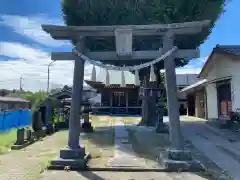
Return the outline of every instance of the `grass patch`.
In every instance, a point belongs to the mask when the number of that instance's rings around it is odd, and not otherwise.
[[[141,119],[141,117],[123,117],[123,121],[125,125],[135,125],[140,123]]]
[[[109,128],[107,127],[112,127],[114,126],[114,122],[110,116],[98,116],[90,115],[90,119],[93,127],[96,128],[104,127]]]
[[[17,134],[17,129],[13,129],[7,132],[1,132],[0,135],[0,154],[4,154],[4,153],[8,152],[12,145],[16,142]]]

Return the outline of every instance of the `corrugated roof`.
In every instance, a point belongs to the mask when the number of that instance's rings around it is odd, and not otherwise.
[[[30,102],[26,100],[21,98],[13,97],[0,97],[0,101],[5,102]]]
[[[203,85],[208,82],[206,81],[208,80],[204,79],[202,80],[201,80],[193,84],[182,89],[180,92],[181,93],[193,90],[194,89],[201,86],[202,85]]]

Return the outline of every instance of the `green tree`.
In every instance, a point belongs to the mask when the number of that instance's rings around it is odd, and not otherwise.
[[[212,27],[213,28],[216,21],[224,9],[224,5],[230,0],[155,0],[81,0],[62,0],[62,7],[63,15],[66,25],[106,25],[141,24],[171,23],[175,23],[204,20],[211,20],[211,25],[203,30],[204,31],[196,35],[185,36],[177,37],[176,43],[179,48],[195,48],[202,44],[211,32]],[[114,49],[114,39],[110,38],[106,40],[96,41],[89,38],[87,45],[90,49],[97,50],[110,50]],[[147,42],[140,39],[138,39],[134,42],[133,49],[155,49],[160,48],[161,42],[157,37]],[[183,66],[187,64],[188,60],[184,59],[180,59],[176,61],[177,66]],[[137,64],[140,62],[127,61],[125,65]],[[159,63],[156,69],[163,69],[163,63]],[[116,65],[123,62],[116,61],[109,63]]]
[[[209,35],[217,20],[223,11],[225,4],[230,0],[62,0],[62,7],[63,15],[66,25],[84,26],[97,25],[106,25],[149,24],[156,24],[175,23],[197,21],[206,20],[210,20],[211,24],[207,27],[204,28],[202,32],[194,35],[176,36],[175,44],[178,48],[185,49],[194,49],[200,46],[206,39]],[[133,40],[133,49],[136,50],[157,50],[161,45],[161,37],[152,37],[152,39],[141,37]],[[96,40],[88,37],[86,43],[87,49],[100,51],[107,50],[115,50],[114,37],[110,37],[106,39]],[[108,61],[106,62],[114,65],[134,65],[142,63],[138,61],[124,61],[125,64],[121,61]],[[176,65],[177,67],[186,65],[189,61],[189,59],[176,59]],[[146,99],[143,102],[147,107],[152,106],[152,108],[146,108],[155,110],[155,106],[153,103],[153,99]],[[160,62],[154,66],[155,72],[159,72],[159,70],[164,68],[163,62]],[[149,74],[149,68],[146,68],[140,71],[140,77],[143,81],[143,75]],[[162,81],[161,75],[157,73],[157,85]],[[152,120],[157,118],[148,118]]]

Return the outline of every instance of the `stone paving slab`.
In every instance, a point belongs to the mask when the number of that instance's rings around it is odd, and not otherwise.
[[[60,136],[59,135],[64,132],[58,132],[51,136],[47,137],[43,140],[36,143],[30,146],[25,148],[25,149],[13,151],[7,154],[3,155],[0,156],[0,180],[35,180],[39,179],[40,174],[49,159],[54,158],[59,153],[59,149],[63,147],[66,143],[64,139],[64,137]]]

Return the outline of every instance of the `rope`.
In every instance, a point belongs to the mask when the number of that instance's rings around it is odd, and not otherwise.
[[[95,66],[97,66],[108,70],[125,71],[130,71],[139,70],[153,65],[159,62],[164,60],[165,59],[173,53],[178,49],[175,45],[174,47],[162,55],[158,58],[150,62],[147,62],[143,64],[131,66],[122,66],[124,67],[109,65],[105,65],[100,62],[93,60],[92,60],[83,54],[79,52],[76,48],[75,46],[73,49],[73,53],[78,56],[82,58],[83,60],[87,61],[91,64]]]

